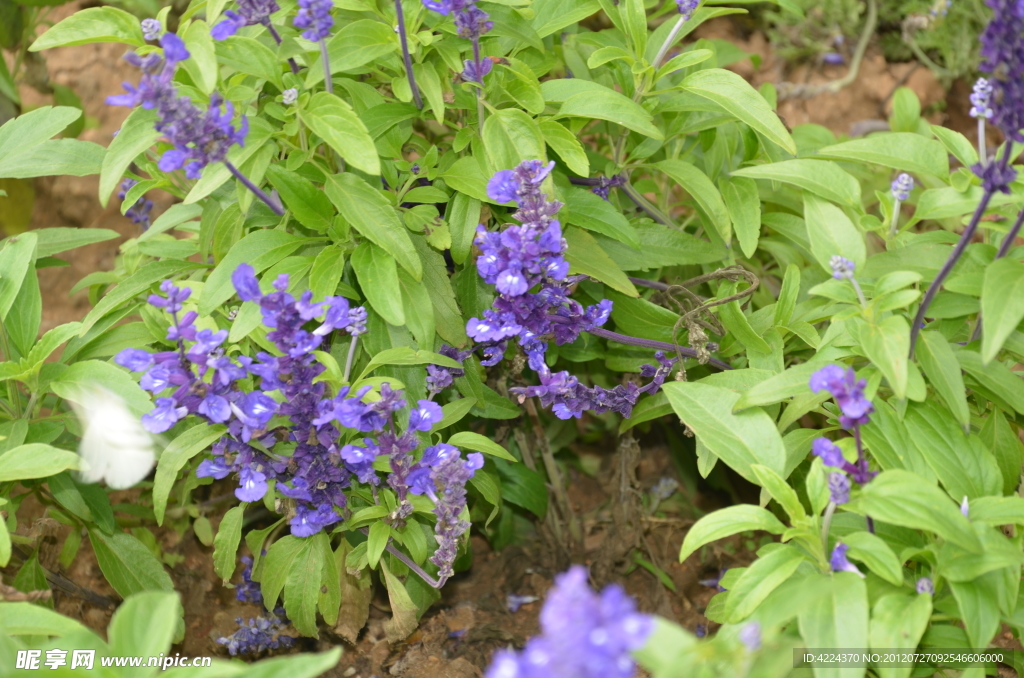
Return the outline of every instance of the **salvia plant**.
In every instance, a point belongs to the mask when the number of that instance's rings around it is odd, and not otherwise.
[[[79,642],[111,655],[167,652],[186,630],[169,571],[181,557],[161,549],[156,530],[190,531],[212,551],[214,571],[252,611],[217,643],[227,658],[289,652],[325,630],[353,641],[368,620],[371,586],[385,586],[393,615],[383,628],[392,643],[407,639],[450,578],[472,566],[471,529],[500,547],[530,536],[534,521],[578,563],[585,559],[580,521],[566,491],[571,443],[662,434],[699,474],[759,487],[759,504],[738,503],[702,516],[686,533],[679,560],[696,571],[717,540],[756,530],[771,535],[749,560],[707,581],[717,592],[693,631],[644,612],[616,585],[595,593],[581,565],[557,577],[541,615],[541,635],[495,654],[487,678],[632,676],[638,664],[654,676],[925,676],[951,669],[944,665],[793,668],[797,648],[984,649],[1004,630],[1020,637],[1024,622],[1020,606],[1024,384],[1014,366],[1024,358],[1024,251],[1017,246],[1024,196],[1017,166],[1024,136],[1024,8],[1017,0],[988,0],[971,114],[979,123],[979,144],[922,118],[919,100],[905,87],[894,93],[890,131],[844,140],[817,126],[786,127],[775,113],[776,93],[726,70],[736,51],[691,35],[706,20],[747,10],[688,1],[594,0],[192,1],[178,17],[167,8],[143,20],[108,5],[80,10],[41,33],[31,50],[104,42],[124,44],[135,76],[106,101],[128,114],[108,146],[58,136],[82,115],[67,105],[34,109],[0,127],[0,178],[98,174],[100,203],[115,195],[138,233],[122,244],[116,266],[80,280],[93,306],[83,319],[40,333],[42,303],[36,269],[62,264],[59,253],[117,236],[112,230],[45,228],[5,239],[0,253],[0,512],[0,559],[25,595],[68,583],[40,562],[43,539],[21,508],[26,499],[65,527],[59,562],[68,568],[86,540],[121,604],[105,641],[46,608],[45,594],[0,605],[0,660],[22,650]],[[338,661],[333,653],[295,656],[267,674],[317,675]],[[155,216],[152,191],[173,195],[174,206]],[[651,491],[655,506],[676,489],[672,479]],[[145,648],[131,626],[154,628]],[[996,667],[951,667],[979,677]]]

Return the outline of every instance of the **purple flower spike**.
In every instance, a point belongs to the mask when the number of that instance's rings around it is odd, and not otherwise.
[[[978,78],[973,87],[970,99],[972,106],[969,113],[971,117],[978,119],[983,119],[987,120],[992,118],[994,112],[990,106],[993,88],[987,79],[983,78]]]
[[[833,255],[830,260],[830,265],[833,271],[833,277],[839,280],[846,279],[850,279],[854,277],[856,267],[854,262],[839,255]]]
[[[914,189],[915,185],[913,177],[906,173],[900,173],[891,185],[891,191],[894,198],[901,202],[906,201],[909,197],[910,192]]]
[[[1017,76],[1024,71],[1024,16],[1019,0],[986,0],[986,4],[993,10],[993,17],[981,37],[981,70],[995,75],[988,81],[992,88],[991,105],[993,113],[990,122],[1001,130],[1006,137],[1017,142],[1024,142],[1024,80]]]
[[[838,506],[849,502],[850,497],[851,485],[849,478],[844,473],[836,472],[829,473],[829,481],[828,485],[830,493],[830,501],[834,503]]]
[[[275,0],[239,0],[237,4],[237,12],[230,10],[224,12],[225,19],[215,25],[211,31],[211,36],[216,40],[223,40],[233,35],[239,30],[246,26],[261,24],[269,27],[269,16],[280,9]],[[275,37],[275,41],[280,42],[276,35],[276,31],[271,28],[271,34]]]
[[[855,573],[864,579],[865,575],[854,565],[848,560],[846,554],[849,548],[846,544],[839,543],[835,547],[831,555],[830,562],[831,570],[835,572],[845,571]]]
[[[159,20],[151,18],[148,18],[141,21],[141,27],[145,41],[154,41],[158,40],[163,32],[163,27]]]
[[[676,0],[679,13],[684,19],[685,21],[689,21],[699,5],[699,0]]]
[[[316,42],[328,38],[335,21],[330,13],[333,8],[332,0],[299,0],[299,11],[294,20],[294,27],[304,31],[302,37],[312,42]]]
[[[843,368],[836,365],[829,365],[814,373],[809,382],[810,388],[816,393],[827,389],[841,409],[840,423],[849,430],[856,426],[867,424],[870,420],[869,416],[874,410],[872,403],[865,396],[866,380],[857,380],[852,368]]]
[[[934,586],[932,580],[928,577],[920,577],[916,583],[916,592],[919,594],[923,594],[934,595]]]

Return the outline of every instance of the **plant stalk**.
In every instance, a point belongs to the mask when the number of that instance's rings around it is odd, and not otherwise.
[[[638,338],[599,328],[595,328],[586,331],[593,335],[623,344],[665,351],[671,353],[678,353],[683,356],[695,359],[699,359],[697,352],[693,349],[658,341]],[[709,364],[721,370],[732,370],[731,365],[715,358],[710,358]]]
[[[233,176],[241,182],[258,198],[262,201],[278,216],[283,216],[285,213],[283,206],[268,195],[254,184],[231,163],[226,160],[223,162]]]
[[[423,109],[423,101],[413,71],[413,66],[411,56],[409,50],[403,8],[400,0],[394,0],[398,30],[405,68],[414,103],[418,109]]]

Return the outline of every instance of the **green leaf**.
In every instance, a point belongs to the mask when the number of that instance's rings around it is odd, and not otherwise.
[[[418,346],[428,348],[434,345],[436,327],[434,323],[433,302],[426,286],[413,280],[407,272],[401,269],[397,269],[405,318],[405,325],[415,339]]]
[[[276,607],[281,593],[284,589],[291,572],[293,563],[300,552],[304,551],[307,540],[288,535],[278,539],[270,545],[267,553],[262,560],[262,571],[260,581],[262,594],[268,608]]]
[[[659,224],[640,223],[634,228],[640,241],[640,250],[635,250],[628,245],[601,235],[594,236],[600,246],[623,271],[644,271],[672,265],[717,263],[726,256],[725,249],[681,231],[669,228]]]
[[[677,71],[701,63],[715,56],[715,51],[708,49],[692,49],[670,58],[667,62],[659,68],[655,77],[655,81],[659,80],[664,77]]]
[[[910,439],[952,497],[959,498],[966,496],[974,498],[998,492],[1002,485],[1002,477],[995,460],[977,437],[965,435],[964,431],[951,420],[947,411],[929,402],[912,404],[907,410],[904,421]]]
[[[482,137],[489,161],[492,167],[499,170],[515,168],[523,161],[535,159],[546,162],[544,138],[540,128],[534,119],[519,109],[501,109],[488,116],[483,127]]]
[[[455,400],[442,406],[443,417],[442,420],[434,424],[431,431],[439,431],[463,419],[476,404],[476,398],[464,397]]]
[[[811,193],[804,193],[804,216],[811,249],[814,256],[823,269],[831,274],[830,258],[836,255],[840,255],[854,262],[858,269],[863,267],[866,257],[866,249],[863,236],[842,210],[831,203],[821,199]]]
[[[738,299],[719,306],[719,317],[726,330],[731,334],[748,350],[763,353],[770,353],[771,349],[764,339],[752,328],[748,319],[740,307]],[[735,290],[735,284],[727,283],[720,289],[719,293],[723,298],[732,295]]]
[[[628,278],[588,232],[570,225],[562,233],[568,245],[564,256],[570,265],[570,272],[589,276],[630,297],[636,297],[640,295]]]
[[[999,629],[1000,619],[998,604],[998,573],[991,572],[970,582],[948,582],[959,607],[963,624],[972,647],[986,648]]]
[[[299,110],[299,116],[304,123],[346,161],[358,169],[373,175],[380,175],[380,166],[376,148],[366,127],[347,102],[332,93],[320,92],[314,95],[306,107]],[[356,179],[353,175],[346,174],[341,176]]]
[[[110,650],[112,655],[129,656],[135,653],[154,657],[169,651],[174,640],[176,628],[183,615],[183,610],[176,591],[150,590],[136,593],[126,598],[113,615],[108,630]],[[126,671],[121,675],[134,676],[155,676],[156,668],[139,667],[140,670]]]
[[[289,172],[279,165],[271,165],[267,168],[267,176],[271,183],[279,192],[286,206],[303,226],[325,234],[331,227],[335,213],[334,207],[323,191],[317,188],[308,180],[293,172]]]
[[[693,165],[685,161],[668,159],[654,165],[690,194],[710,220],[711,225],[725,243],[731,242],[732,227],[729,213],[717,188],[705,174]]]
[[[33,231],[37,238],[37,247],[36,254],[38,258],[50,256],[80,247],[121,237],[117,231],[101,228],[48,227]]]
[[[86,631],[86,627],[70,617],[58,613],[52,610],[33,603],[23,602],[0,602],[0,632],[9,636],[65,636]]]
[[[535,12],[532,24],[538,36],[544,38],[557,32],[566,27],[577,23],[599,11],[600,7],[597,0],[552,0],[547,2],[540,3],[532,8]]]
[[[335,73],[353,70],[370,63],[381,57],[397,50],[399,46],[396,34],[391,26],[380,21],[366,19],[348,23],[331,38],[327,44],[331,72]],[[307,89],[323,81],[324,75],[322,60],[317,56],[310,64],[305,83]]]
[[[518,59],[511,57],[506,57],[508,64],[501,64],[501,69],[505,74],[503,86],[508,95],[524,109],[535,116],[544,112],[545,104],[538,79],[529,65]],[[520,14],[516,13],[510,15],[518,18]],[[500,20],[495,18],[496,28]]]
[[[562,125],[555,120],[539,121],[540,129],[546,143],[563,161],[570,170],[581,176],[589,176],[590,171],[589,160],[583,147],[578,138]]]
[[[787,545],[779,546],[747,567],[729,589],[730,594],[725,606],[725,617],[731,623],[739,623],[754,613],[757,609],[771,593],[794,574],[801,563],[807,562],[806,557],[797,549]]]
[[[240,73],[251,75],[270,82],[283,89],[280,64],[273,50],[257,40],[253,38],[236,35],[215,43],[217,55],[219,61]]]
[[[896,397],[900,399],[906,397],[909,379],[908,366],[909,340],[910,327],[903,315],[893,315],[878,323],[869,323],[860,328],[860,343],[865,355],[885,376]]]
[[[199,313],[204,316],[209,315],[219,306],[233,297],[236,293],[231,277],[241,263],[248,263],[257,274],[276,264],[310,241],[282,230],[261,229],[250,233],[233,245],[228,253],[210,274],[203,287],[198,306]]]
[[[190,459],[206,449],[227,432],[223,425],[212,425],[201,423],[190,428],[179,435],[165,448],[158,461],[152,493],[154,513],[158,524],[162,526],[169,494],[178,473]]]
[[[884,595],[875,603],[872,611],[869,634],[869,645],[872,650],[879,651],[890,649],[915,651],[928,625],[932,610],[932,597],[928,595],[908,595],[901,592]],[[904,666],[879,666],[875,669],[881,678],[909,678],[914,667],[908,663]]]
[[[981,311],[984,319],[981,352],[983,362],[988,363],[996,357],[1006,340],[1024,318],[1024,263],[1009,257],[994,260],[985,270],[981,299]]]
[[[568,97],[563,103],[558,113],[558,117],[578,117],[604,120],[615,123],[653,139],[664,140],[664,135],[654,124],[651,114],[645,109],[627,97],[611,89],[602,88]]]
[[[327,177],[326,192],[341,214],[360,234],[387,252],[418,282],[423,277],[422,264],[408,233],[389,202],[382,194],[356,175],[347,173]]]
[[[6,321],[13,305],[19,294],[27,275],[35,275],[33,263],[36,257],[37,237],[34,232],[28,232],[6,239],[3,243],[3,248],[0,252],[0,321]]]
[[[878,536],[869,532],[855,532],[843,536],[841,541],[850,547],[848,556],[862,562],[874,573],[896,586],[902,586],[903,582],[902,566],[899,560],[888,544]]]
[[[635,250],[641,250],[640,241],[634,228],[622,213],[605,200],[586,189],[571,187],[563,191],[560,196],[565,202],[565,206],[559,216],[561,223],[574,225],[606,236],[628,245]]]
[[[465,329],[466,324],[458,304],[444,258],[440,253],[429,247],[423,238],[416,238],[413,242],[417,249],[424,268],[423,284],[429,294],[433,308],[434,321],[437,333],[442,339],[455,346],[464,346],[468,340]]]
[[[96,322],[138,295],[148,291],[155,285],[185,271],[194,269],[200,266],[194,263],[175,260],[150,262],[135,273],[119,283],[101,299],[82,321],[80,336],[85,336]]]
[[[723,200],[744,256],[752,257],[757,248],[761,226],[761,203],[756,183],[751,179],[743,177],[736,177],[728,178],[723,176],[718,180]]]
[[[722,538],[747,531],[759,530],[778,535],[786,531],[786,527],[771,512],[758,506],[747,504],[738,504],[707,514],[696,522],[688,531],[682,545],[679,559],[682,563],[692,554],[704,545]]]
[[[987,364],[983,364],[980,355],[974,351],[964,350],[956,350],[955,354],[961,367],[982,386],[990,391],[1019,413],[1024,413],[1024,381],[1012,371],[1003,364],[997,361],[993,361]]]
[[[206,22],[201,20],[190,23],[182,36],[190,55],[181,65],[201,92],[208,95],[216,89],[219,74],[214,42],[210,34],[210,30]]]
[[[391,535],[391,528],[384,522],[377,520],[370,525],[367,543],[367,555],[369,564],[371,568],[376,568],[379,560],[387,545]]]
[[[535,471],[530,470],[523,464],[498,463],[497,467],[501,482],[501,492],[503,500],[530,511],[543,521],[548,509],[548,491],[542,476]]]
[[[80,460],[78,454],[40,443],[31,443],[16,447],[4,453],[0,458],[0,482],[6,482],[48,477],[69,469],[78,469]]]
[[[439,354],[424,350],[416,350],[406,346],[402,346],[383,350],[374,355],[361,374],[359,380],[363,379],[379,366],[388,365],[422,365],[431,364],[453,368],[462,369],[462,365],[449,357]]]
[[[673,382],[663,386],[673,410],[707,447],[733,469],[752,482],[759,482],[751,465],[761,464],[782,475],[786,457],[784,444],[771,417],[760,408],[750,408],[734,415],[733,408],[740,395],[731,390],[697,382]]]
[[[957,158],[964,167],[970,167],[979,161],[978,152],[974,144],[959,132],[937,125],[931,125],[930,130],[938,139],[950,154]]]
[[[503,447],[485,436],[469,431],[464,431],[455,434],[449,438],[448,444],[467,449],[480,452],[513,462],[519,461],[513,456]]]
[[[822,148],[817,151],[818,155],[844,160],[874,164],[908,172],[928,174],[944,178],[949,175],[948,153],[941,143],[914,133],[886,133],[853,140]]]
[[[825,199],[833,202],[860,209],[861,199],[860,183],[856,179],[833,162],[810,159],[793,159],[774,163],[752,166],[732,171],[732,176],[776,181],[801,188]]]
[[[758,480],[758,482],[787,513],[793,523],[806,518],[806,512],[798,497],[796,491],[786,483],[782,476],[771,469],[759,464],[755,464],[751,467]]]
[[[244,502],[226,511],[220,523],[213,543],[214,549],[213,558],[215,571],[221,578],[224,584],[228,583],[235,570],[237,550],[241,540],[241,531],[244,512],[248,504]]]
[[[930,531],[970,551],[977,553],[981,551],[981,544],[966,518],[961,514],[957,505],[948,495],[935,486],[922,481],[919,475],[900,469],[885,470],[862,488],[860,497],[856,502],[856,508],[875,519],[899,526]]]
[[[1024,448],[1016,432],[1008,425],[1005,415],[996,407],[985,420],[984,424],[978,434],[979,438],[988,449],[992,451],[1000,470],[1003,480],[1003,494],[1012,494],[1019,484],[1022,464],[1024,460]],[[974,519],[974,508],[972,504],[972,519]]]
[[[799,631],[807,648],[866,648],[868,641],[868,596],[864,580],[852,572],[832,573],[830,585],[824,593],[799,610],[798,617]],[[859,678],[865,675],[865,667],[855,668],[841,668],[826,664],[819,664],[814,669],[814,678]]]
[[[492,520],[498,515],[501,505],[501,497],[500,484],[496,476],[483,470],[477,470],[470,479],[470,484],[477,489],[486,501],[491,504],[493,508],[485,523],[485,528],[489,526]]]
[[[145,45],[139,21],[135,16],[115,7],[106,6],[79,10],[50,28],[29,47],[29,51],[36,52],[62,46],[70,46],[101,42],[112,42],[128,44],[138,47]]]
[[[382,249],[369,242],[362,242],[352,254],[350,260],[363,293],[373,308],[389,323],[396,326],[405,325],[406,319],[402,299],[397,266],[394,258]]]
[[[749,83],[736,73],[718,68],[710,68],[693,72],[680,83],[679,88],[708,100],[746,124],[766,138],[792,154],[798,153],[795,142],[768,103]]]
[[[123,123],[120,130],[111,142],[103,158],[100,175],[99,196],[101,204],[105,207],[129,166],[137,157],[151,147],[161,135],[153,128],[156,117],[156,111],[139,107],[132,110]]]
[[[468,155],[458,159],[440,176],[449,186],[464,195],[482,202],[497,204],[488,196],[486,188],[487,184],[486,172],[482,168],[480,160],[474,156]]]
[[[91,388],[98,386],[104,388],[121,397],[130,411],[139,416],[153,408],[148,394],[139,387],[138,382],[124,370],[110,363],[94,360],[89,360],[75,363],[61,373],[59,380],[51,383],[49,388],[62,398],[75,402],[89,393]]]
[[[297,630],[305,636],[318,637],[318,630],[316,622],[316,612],[321,590],[324,555],[322,549],[316,547],[317,537],[323,539],[328,537],[322,532],[316,536],[299,540],[300,544],[289,564],[284,586],[284,604],[287,615]],[[269,553],[264,572],[270,571]]]
[[[135,593],[152,590],[175,591],[170,577],[149,548],[132,535],[122,532],[107,535],[98,530],[89,529],[88,533],[100,568],[107,580],[117,593],[125,598]]]
[[[916,351],[916,356],[925,374],[961,427],[967,430],[970,424],[970,414],[966,397],[966,391],[962,375],[955,354],[946,338],[938,332],[925,330],[920,333]],[[1012,298],[1007,302],[1013,304]]]

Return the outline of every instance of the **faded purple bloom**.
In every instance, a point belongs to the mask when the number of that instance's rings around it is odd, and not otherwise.
[[[331,13],[333,6],[332,0],[299,0],[298,4],[300,8],[294,20],[294,27],[304,31],[302,37],[312,42],[316,42],[325,39],[329,36],[334,23]]]
[[[914,189],[915,183],[913,177],[906,173],[900,173],[891,185],[891,191],[894,198],[901,202],[906,201],[909,197],[910,192]],[[852,267],[851,272],[852,275]]]
[[[367,311],[364,307],[360,306],[349,309],[348,318],[348,324],[344,329],[353,337],[367,333],[367,328],[366,324],[368,319]]]
[[[706,637],[708,629],[706,624],[701,623],[696,624],[694,633],[697,638],[702,638]]]
[[[464,61],[464,70],[461,75],[463,80],[467,82],[476,82],[482,84],[485,76],[490,73],[493,67],[493,62],[487,58],[483,58],[478,65],[474,60],[468,59]]]
[[[851,485],[849,478],[844,473],[836,472],[829,473],[829,480],[828,485],[830,493],[830,501],[838,506],[849,502],[850,497]]]
[[[298,98],[298,90],[295,88],[290,88],[282,91],[282,102],[286,105],[291,105],[295,104]]]
[[[738,635],[739,640],[749,652],[756,652],[761,648],[762,640],[761,625],[757,622],[748,622],[740,631]]]
[[[510,613],[516,613],[523,605],[532,603],[541,599],[536,596],[510,594],[506,595],[506,606]]]
[[[849,548],[847,544],[839,543],[834,548],[830,560],[830,566],[832,571],[837,572],[842,571],[853,572],[863,578],[865,575],[854,565],[848,560],[846,554]]]
[[[916,583],[916,592],[919,594],[925,594],[934,595],[934,586],[932,580],[928,577],[920,577]]]
[[[845,58],[841,53],[835,52],[828,52],[823,55],[822,59],[824,63],[831,65],[842,65],[846,62]]]
[[[484,678],[632,678],[636,666],[630,653],[645,645],[655,625],[651,616],[636,612],[634,600],[618,585],[612,584],[598,594],[589,589],[587,570],[581,566],[573,566],[569,571],[556,577],[554,588],[549,592],[540,616],[541,634],[529,640],[522,651],[499,650]]]
[[[676,2],[679,13],[685,21],[689,21],[696,10],[700,3],[700,0],[676,0]]]
[[[163,32],[163,28],[161,23],[158,19],[148,18],[141,21],[141,27],[145,41],[154,41],[158,40]]]
[[[965,495],[960,506],[960,511],[964,517],[969,517],[969,498]]]
[[[840,280],[853,278],[856,266],[854,262],[839,255],[833,255],[830,260],[830,265],[833,271],[833,278]]]
[[[971,117],[978,119],[979,118],[987,120],[992,118],[994,113],[990,105],[993,91],[993,87],[986,78],[978,78],[973,87],[970,99],[972,106],[969,113]]]
[[[259,616],[244,622],[242,618],[237,618],[236,623],[240,626],[239,630],[229,636],[218,638],[217,643],[225,646],[228,651],[232,656],[240,655],[256,655],[265,651],[291,647],[295,641],[294,637],[282,634],[288,623],[284,616],[284,609],[278,609],[272,613],[268,612],[268,617]]]
[[[252,577],[253,558],[243,555],[240,559],[245,566],[242,573],[243,580],[236,588],[236,597],[239,601],[262,605],[264,600],[259,582],[253,582]]]

